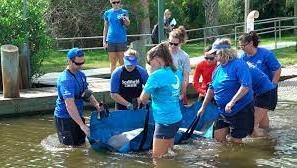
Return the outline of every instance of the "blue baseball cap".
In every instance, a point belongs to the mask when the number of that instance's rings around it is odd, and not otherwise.
[[[133,55],[129,56],[131,55],[125,55],[124,58],[124,65],[131,66],[136,66],[138,64],[137,59],[137,57]]]
[[[84,53],[82,49],[77,48],[73,48],[69,50],[67,54],[67,58],[70,60],[76,57],[80,57],[84,56]]]
[[[216,52],[221,49],[229,49],[232,47],[230,45],[226,44],[217,44],[215,41],[212,46],[211,50],[210,50],[204,54],[209,55],[210,55]]]

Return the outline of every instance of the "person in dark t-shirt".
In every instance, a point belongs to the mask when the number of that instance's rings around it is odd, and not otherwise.
[[[130,49],[125,52],[124,61],[124,65],[117,68],[111,75],[111,97],[116,103],[116,109],[119,110],[127,110],[136,109],[140,107],[140,102],[139,97],[142,91],[143,87],[147,80],[148,76],[148,74],[146,70],[138,64],[137,57],[137,52],[134,50]]]

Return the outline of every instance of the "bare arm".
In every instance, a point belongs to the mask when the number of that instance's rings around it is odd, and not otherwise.
[[[96,109],[98,113],[100,111],[103,110],[103,107],[100,107],[100,106],[94,95],[91,95],[90,100],[90,104],[94,106]]]
[[[104,48],[107,48],[106,38],[109,24],[108,23],[107,21],[104,21],[103,35],[102,43]]]
[[[131,102],[129,102],[123,98],[120,94],[116,93],[111,93],[111,98],[118,103],[122,105],[127,107],[130,103]]]
[[[128,16],[123,16],[123,22],[125,26],[129,26],[130,25],[130,21]]]
[[[143,91],[142,92],[140,96],[140,100],[143,104],[147,104],[149,100],[150,97],[151,96]]]
[[[184,79],[182,85],[182,95],[186,95],[187,87],[189,83],[189,72],[184,71],[183,73]]]
[[[235,105],[237,101],[241,99],[244,95],[246,95],[249,90],[249,88],[247,87],[241,86],[233,97],[230,101],[226,106],[225,109],[226,112],[231,112],[231,108]]]
[[[204,112],[208,104],[212,99],[214,96],[214,91],[212,89],[208,89],[204,100],[201,107],[200,108],[197,113],[197,115],[203,115]]]
[[[272,82],[276,84],[278,83],[280,78],[281,72],[281,68],[279,68],[279,69],[273,72],[273,75]]]
[[[68,98],[66,99],[65,100],[66,108],[70,116],[80,127],[83,132],[88,136],[89,134],[89,129],[87,125],[83,122],[80,116],[76,105],[74,101],[74,98]]]

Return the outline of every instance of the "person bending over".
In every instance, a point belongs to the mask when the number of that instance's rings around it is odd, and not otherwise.
[[[116,108],[117,110],[136,109],[140,107],[140,102],[139,97],[142,91],[143,87],[143,86],[146,82],[148,77],[148,74],[146,70],[138,64],[137,58],[137,54],[135,50],[130,49],[125,52],[124,61],[124,65],[117,68],[111,75],[111,95],[112,99],[116,102]]]

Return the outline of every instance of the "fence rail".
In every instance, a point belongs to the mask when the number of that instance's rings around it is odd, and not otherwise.
[[[193,33],[201,36],[194,35],[189,38],[186,42],[195,42],[199,41],[204,42],[204,46],[206,46],[208,40],[212,40],[219,37],[223,37],[227,36],[232,38],[236,41],[238,38],[239,34],[243,33],[244,26],[244,22],[238,22],[240,23],[227,24],[208,27],[199,28],[195,29],[188,29],[186,33]],[[256,20],[254,24],[255,30],[259,35],[264,34],[274,33],[274,38],[275,46],[277,49],[277,39],[281,40],[282,36],[282,32],[286,31],[291,30],[297,29],[297,25],[294,25],[294,20],[297,20],[297,17],[279,17],[275,18],[272,18],[260,20]],[[61,48],[60,45],[61,42],[66,42],[71,44],[71,47],[75,47],[75,43],[79,41],[86,40],[99,40],[103,38],[103,36],[93,36],[89,37],[82,37],[60,38],[55,38],[58,51],[68,51],[68,48]],[[149,38],[152,34],[131,34],[127,35],[128,39],[135,38]],[[101,46],[94,47],[81,47],[85,50],[96,50],[105,49]],[[230,29],[231,31],[227,33],[220,33],[219,29],[226,30]],[[213,30],[217,30],[218,34],[213,34],[207,33]],[[151,46],[155,44],[148,43],[147,46]],[[258,29],[257,27],[263,27]],[[146,40],[149,41],[151,40]]]

